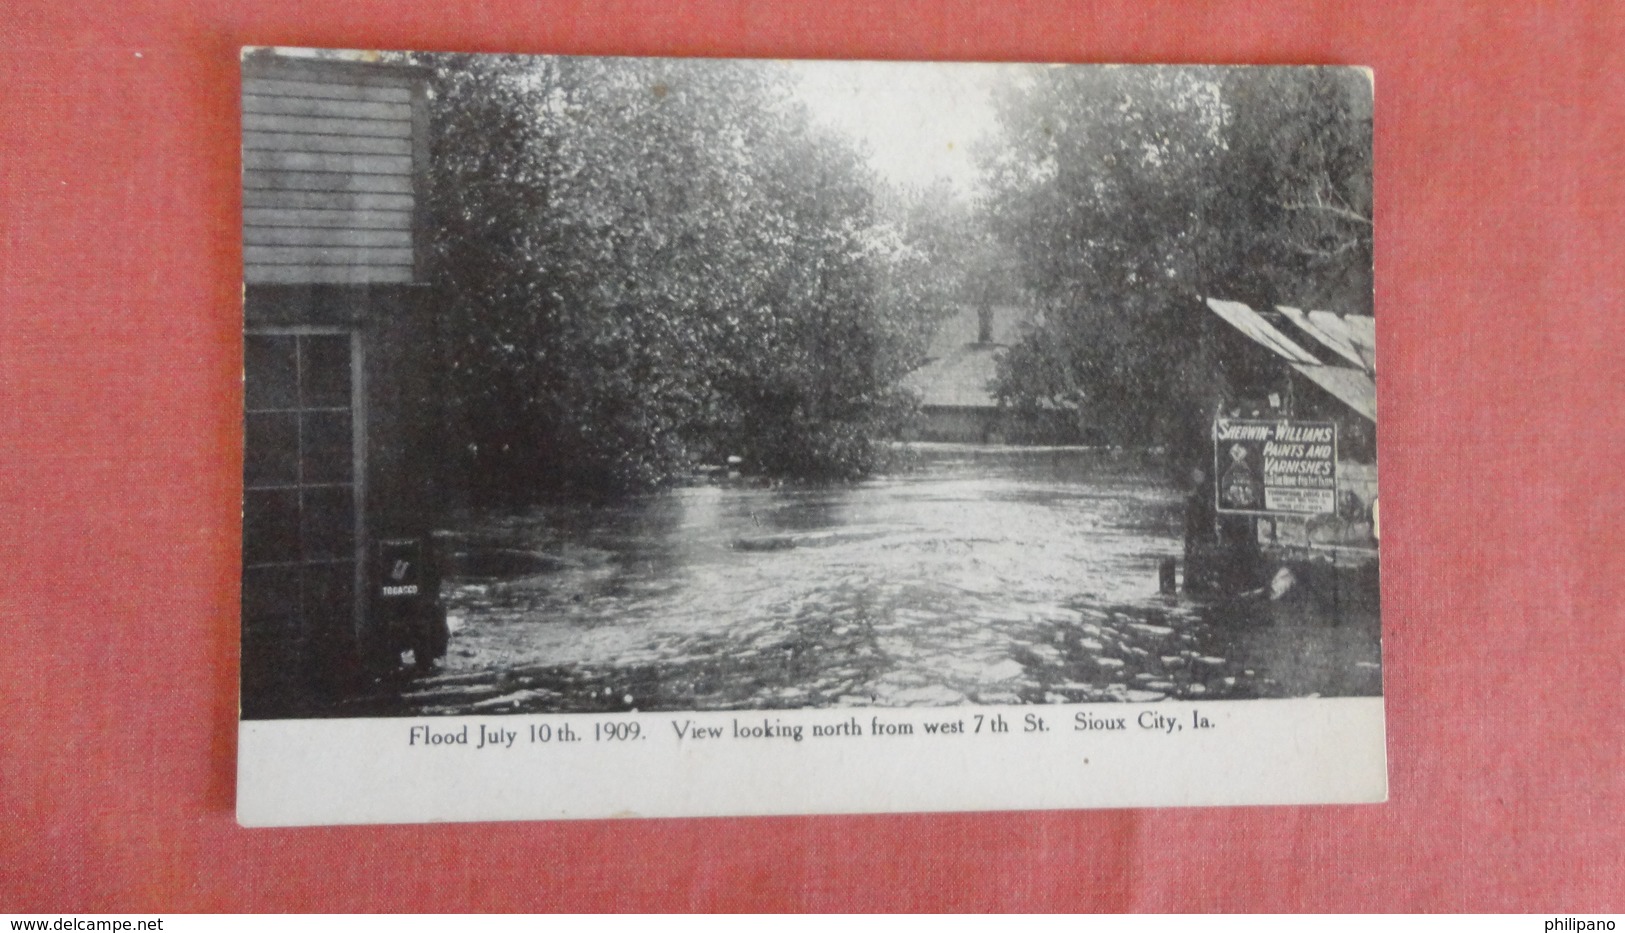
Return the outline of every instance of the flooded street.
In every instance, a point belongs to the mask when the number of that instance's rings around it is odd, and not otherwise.
[[[520,514],[468,516],[446,539],[455,559],[442,590],[453,630],[448,654],[438,672],[406,683],[378,712],[443,713],[725,709],[1091,702],[1117,700],[1375,695],[1381,693],[1379,629],[1374,601],[1246,597],[1209,603],[1157,595],[1157,564],[1182,553],[1183,496],[1138,454],[1074,449],[918,445],[907,470],[851,486],[770,488],[728,483],[671,490],[609,506],[546,506]]]

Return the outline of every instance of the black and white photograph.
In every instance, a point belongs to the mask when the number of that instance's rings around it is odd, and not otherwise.
[[[1372,217],[1372,78],[1362,68],[1075,66],[599,58],[252,49],[242,58],[245,420],[241,710],[244,719],[1032,705],[1381,695]]]

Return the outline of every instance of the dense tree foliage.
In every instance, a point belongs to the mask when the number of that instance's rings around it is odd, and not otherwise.
[[[859,476],[877,462],[876,439],[892,432],[912,408],[897,379],[917,362],[931,300],[928,256],[912,242],[906,224],[883,215],[860,152],[811,121],[772,63],[437,56],[433,123],[433,269],[447,359],[450,421],[462,447],[462,471],[477,498],[530,497],[563,488],[614,491],[658,486],[698,463],[739,455],[750,469],[769,475],[827,478]]]
[[[736,456],[759,475],[841,479],[867,473],[913,408],[898,380],[919,362],[938,316],[958,304],[1024,303],[1036,311],[1027,335],[1006,354],[994,387],[1004,403],[1035,422],[1072,421],[1079,434],[1194,451],[1215,402],[1254,376],[1219,346],[1201,295],[1371,313],[1370,86],[1348,69],[1035,68],[998,97],[1003,137],[984,145],[982,197],[976,210],[946,189],[898,190],[878,183],[852,142],[809,118],[784,67],[765,62],[425,56],[434,73],[430,257],[446,371],[448,426],[467,488],[479,499],[532,498],[559,489],[618,491],[660,485],[701,464]]]
[[[1082,68],[1042,70],[1004,93],[998,104],[1008,143],[986,155],[988,202],[997,233],[1019,259],[1023,278],[1040,311],[1036,327],[1005,357],[996,389],[1007,404],[1033,418],[1071,411],[1081,430],[1119,443],[1164,443],[1189,456],[1199,445],[1215,401],[1250,382],[1233,356],[1220,352],[1200,297],[1225,297],[1265,307],[1280,303],[1371,314],[1371,166],[1370,85],[1364,75],[1348,69],[1258,68]]]

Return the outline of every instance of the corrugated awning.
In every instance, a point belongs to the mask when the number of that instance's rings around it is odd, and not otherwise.
[[[1276,306],[1278,310],[1303,332],[1325,347],[1361,369],[1368,369],[1368,364],[1357,349],[1347,328],[1328,329],[1310,318],[1302,309],[1288,306]]]
[[[1349,367],[1318,365],[1306,365],[1293,363],[1294,369],[1339,399],[1355,411],[1373,422],[1377,421],[1376,408],[1376,388],[1374,380],[1364,372]]]
[[[1371,421],[1376,422],[1374,318],[1367,316],[1339,316],[1323,311],[1304,312],[1295,308],[1280,307],[1282,314],[1319,343],[1361,368],[1325,364],[1305,350],[1250,307],[1239,302],[1208,298],[1205,303],[1221,317],[1244,334],[1286,361],[1298,372]]]
[[[1374,373],[1376,366],[1376,348],[1375,319],[1371,316],[1343,315],[1342,319],[1349,330],[1350,336],[1356,347],[1367,359],[1370,368]]]
[[[1206,302],[1210,308],[1238,330],[1263,346],[1292,363],[1318,365],[1320,361],[1248,306],[1239,302],[1208,298]]]
[[[1351,315],[1341,316],[1325,311],[1310,311],[1307,316],[1313,324],[1352,346],[1360,356],[1360,364],[1371,373],[1376,371],[1375,329],[1373,317]]]

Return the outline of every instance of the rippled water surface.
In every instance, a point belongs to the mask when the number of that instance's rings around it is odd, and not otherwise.
[[[1374,580],[1366,599],[1343,592],[1297,594],[1276,604],[1256,596],[1208,603],[1156,595],[1158,560],[1181,555],[1182,495],[1135,455],[1072,449],[921,446],[912,469],[857,485],[819,488],[710,485],[669,491],[610,506],[549,506],[518,514],[469,515],[447,538],[461,556],[443,589],[453,628],[449,654],[439,672],[407,684],[396,702],[407,712],[712,709],[1066,702],[1380,693],[1380,656]]]

